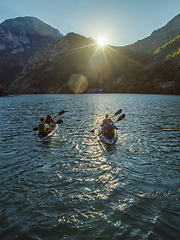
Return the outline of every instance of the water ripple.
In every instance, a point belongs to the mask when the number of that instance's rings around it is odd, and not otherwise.
[[[180,166],[179,162],[180,144],[179,136],[180,130],[178,110],[180,101],[179,96],[153,95],[145,95],[108,94],[100,95],[27,95],[10,98],[6,97],[2,98],[0,110],[4,117],[0,141],[1,145],[0,158],[1,175],[0,182],[1,194],[0,198],[1,208],[1,225],[0,236],[1,240],[10,239],[60,239],[79,240],[84,239],[88,240],[101,238],[114,240],[119,239],[178,239],[180,232],[179,228],[180,220],[180,185],[179,178]],[[97,130],[93,135],[90,130],[98,127],[102,119],[107,112],[111,115],[117,110],[113,106],[119,106],[127,116],[124,120],[117,123],[119,130],[119,138],[117,144],[113,146],[107,146],[101,143],[97,137]],[[35,133],[30,130],[38,123],[40,117],[49,114],[55,115],[62,109],[69,111],[61,116],[64,121],[59,127],[56,133],[49,142],[39,143],[35,141]]]

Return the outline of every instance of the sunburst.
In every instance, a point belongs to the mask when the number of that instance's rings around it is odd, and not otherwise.
[[[107,45],[107,39],[104,37],[101,37],[97,38],[97,44],[102,47],[106,45]]]

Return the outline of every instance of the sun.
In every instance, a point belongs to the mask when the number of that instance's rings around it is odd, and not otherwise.
[[[106,45],[107,43],[107,39],[104,37],[99,37],[97,40],[97,44],[102,47]]]

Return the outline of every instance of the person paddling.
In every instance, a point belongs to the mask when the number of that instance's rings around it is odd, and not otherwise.
[[[48,124],[50,129],[49,128],[50,132],[52,131],[54,126],[53,126],[55,122],[56,124],[56,120],[53,118],[52,117],[50,114],[48,114],[45,120],[45,124],[46,122]]]
[[[111,119],[108,119],[107,121],[107,125],[104,125],[104,126],[101,131],[98,135],[98,136],[102,134],[108,139],[112,139],[114,137],[115,133],[115,129],[119,130],[118,129],[113,123]]]
[[[102,122],[100,126],[103,128],[106,124],[107,126],[107,122],[109,115],[107,114],[106,113],[105,118]]]
[[[50,131],[50,127],[46,122],[45,124],[45,119],[43,116],[40,120],[40,124],[38,126],[39,135],[43,137],[47,135]]]
[[[100,126],[102,129],[106,124],[107,126],[107,123],[109,116],[107,113],[105,116],[105,119],[103,120],[101,125]],[[112,125],[113,123],[111,119]]]

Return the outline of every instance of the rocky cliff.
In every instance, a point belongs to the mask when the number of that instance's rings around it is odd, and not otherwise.
[[[10,92],[27,93],[49,93],[52,91],[51,87],[48,87],[48,84],[46,85],[47,89],[44,89],[43,84],[44,86],[45,81],[52,83],[54,79],[49,79],[49,81],[47,81],[47,77],[49,72],[53,71],[54,69],[52,65],[53,60],[60,55],[68,55],[69,44],[67,38],[63,38],[54,44],[53,44],[44,50],[41,51],[36,54],[29,59],[27,64],[24,67],[21,73],[17,76],[16,80],[12,83],[9,89]],[[63,63],[58,63],[61,64]]]
[[[20,18],[11,19],[7,20],[0,24],[0,70],[1,74],[0,79],[0,84],[7,84],[7,85],[15,79],[17,75],[22,69],[27,62],[30,57],[39,51],[46,48],[51,44],[56,41],[62,38],[64,36],[60,32],[49,25],[38,19],[34,17],[18,17]]]
[[[11,85],[9,88],[9,91],[15,93],[59,93],[64,85],[66,86],[69,76],[74,73],[77,73],[77,69],[74,69],[76,64],[80,64],[78,62],[79,57],[76,55],[80,54],[80,59],[83,61],[84,58],[88,59],[88,53],[85,58],[86,50],[86,46],[90,45],[94,46],[94,41],[91,40],[77,34],[70,33],[60,40],[51,45],[47,48],[39,52],[30,58],[27,63],[24,67],[22,71]],[[85,49],[82,48],[85,47]]]

